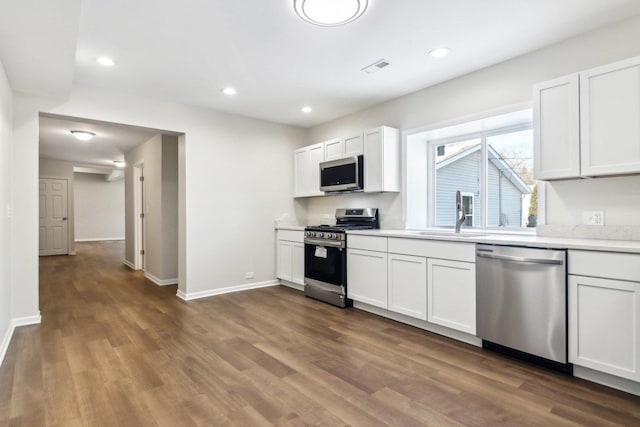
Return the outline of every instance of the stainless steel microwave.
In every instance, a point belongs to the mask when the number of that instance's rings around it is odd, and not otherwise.
[[[320,190],[327,192],[361,191],[364,189],[363,170],[363,155],[353,157],[349,157],[320,163]]]

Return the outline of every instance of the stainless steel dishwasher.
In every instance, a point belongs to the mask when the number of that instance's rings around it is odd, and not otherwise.
[[[483,339],[483,346],[512,353],[564,371],[570,371],[572,366],[567,364],[567,320],[566,251],[517,247],[477,244],[476,255],[477,336]]]

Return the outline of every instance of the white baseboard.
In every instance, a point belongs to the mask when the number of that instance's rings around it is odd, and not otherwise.
[[[288,281],[286,280],[280,279],[280,284],[287,287],[301,291],[304,291],[305,286],[306,285]]]
[[[135,265],[129,261],[124,259],[123,264],[132,270],[136,270]]]
[[[418,319],[413,318],[402,314],[392,312],[384,309],[360,302],[354,301],[353,307],[365,311],[403,323],[422,329],[478,347],[482,347],[482,340],[475,336],[459,331]]]
[[[75,239],[75,242],[90,242],[109,241],[123,241],[126,239],[123,237],[106,237],[104,238],[93,238]]]
[[[618,377],[605,373],[593,370],[592,369],[574,365],[573,370],[573,376],[580,378],[633,394],[640,396],[640,383],[623,378]]]
[[[267,287],[276,286],[280,284],[279,279],[267,281],[252,283],[244,285],[238,285],[204,291],[189,293],[185,293],[179,290],[178,289],[177,296],[186,301],[219,295],[223,294],[243,291]]]
[[[165,286],[178,284],[178,278],[164,279],[160,279],[145,271],[144,276],[159,286]]]
[[[39,313],[38,315],[11,319],[10,323],[0,345],[0,367],[4,360],[5,356],[10,344],[12,337],[16,327],[31,325],[41,323],[41,316]]]

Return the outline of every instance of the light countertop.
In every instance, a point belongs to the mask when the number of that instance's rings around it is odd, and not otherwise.
[[[362,235],[432,240],[437,240],[504,245],[513,245],[531,247],[566,249],[631,253],[640,253],[640,241],[634,240],[608,240],[586,239],[559,237],[546,237],[529,234],[507,234],[499,233],[463,232],[459,235],[437,231],[432,234],[428,231],[412,231],[379,229],[381,230],[359,230],[347,231],[352,235]]]
[[[275,226],[276,230],[285,230],[300,231],[304,231],[305,227],[306,226],[299,225],[283,224],[279,224]]]

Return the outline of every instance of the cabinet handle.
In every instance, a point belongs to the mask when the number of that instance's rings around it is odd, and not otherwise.
[[[476,252],[477,257],[491,258],[492,259],[503,260],[517,262],[527,263],[544,264],[561,265],[565,262],[562,260],[552,259],[536,258],[532,258],[512,256],[507,256]]]

